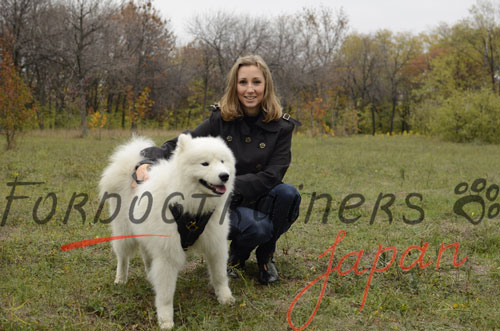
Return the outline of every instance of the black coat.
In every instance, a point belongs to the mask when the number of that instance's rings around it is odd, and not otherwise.
[[[294,124],[301,124],[286,114],[279,120],[266,123],[261,122],[264,118],[262,112],[255,118],[245,117],[229,121],[223,121],[219,107],[213,106],[210,118],[201,123],[198,127],[191,131],[185,131],[195,137],[201,137],[205,136],[222,137],[234,154],[236,161],[236,176],[234,194],[238,204],[245,206],[252,206],[260,196],[267,194],[273,187],[281,183],[291,161],[291,143]],[[177,138],[165,142],[161,147],[151,147],[140,152],[146,159],[154,161],[161,158],[168,159],[176,147]]]

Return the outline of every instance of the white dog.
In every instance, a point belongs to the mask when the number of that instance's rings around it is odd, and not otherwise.
[[[134,235],[164,235],[170,237],[150,236],[135,237],[131,239],[113,240],[112,245],[118,261],[115,283],[125,283],[127,279],[129,260],[139,246],[148,277],[154,288],[157,297],[155,301],[160,329],[170,329],[174,326],[173,311],[173,300],[178,273],[184,265],[187,253],[194,251],[201,252],[207,262],[211,281],[219,302],[223,304],[233,304],[234,299],[228,285],[226,266],[228,257],[227,248],[227,236],[229,227],[228,208],[228,199],[233,187],[235,175],[235,158],[222,139],[209,137],[195,138],[184,134],[179,137],[175,152],[168,161],[162,160],[152,166],[149,172],[149,179],[135,189],[131,189],[131,176],[135,166],[142,158],[139,151],[154,145],[151,141],[143,138],[135,138],[129,143],[119,147],[111,158],[111,163],[104,171],[99,185],[101,198],[107,194],[119,194],[122,204],[117,203],[118,198],[108,199],[111,215],[119,209],[117,216],[111,223],[113,236]]]

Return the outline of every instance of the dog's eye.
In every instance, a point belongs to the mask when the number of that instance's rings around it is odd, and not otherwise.
[[[224,163],[224,160],[221,160],[221,163]]]
[[[203,166],[207,166],[210,164],[208,162],[204,162],[200,164]]]

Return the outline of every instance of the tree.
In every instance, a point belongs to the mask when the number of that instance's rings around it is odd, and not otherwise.
[[[65,47],[59,51],[59,55],[64,63],[70,70],[70,74],[75,84],[76,93],[78,97],[81,120],[82,137],[87,135],[87,118],[88,110],[87,89],[90,83],[97,78],[98,74],[104,70],[106,57],[102,52],[106,49],[102,39],[105,30],[106,24],[111,14],[111,6],[107,3],[96,0],[89,1],[81,0],[70,0],[67,4],[67,10],[64,19],[67,29],[62,41]]]
[[[135,99],[131,91],[131,99],[129,103],[130,107],[129,112],[129,116],[132,130],[136,131],[139,120],[144,118],[153,105],[154,102],[149,98],[150,90],[148,87],[145,87],[143,91]]]
[[[381,74],[381,59],[380,50],[377,46],[375,39],[372,35],[358,34],[353,33],[346,38],[342,48],[342,63],[344,67],[344,88],[350,97],[352,103],[352,107],[360,112],[364,111],[366,107],[370,107],[372,129],[370,133],[375,134],[376,130],[376,114],[377,110],[376,105],[380,101],[382,93]]]
[[[15,67],[21,67],[22,58],[26,50],[26,45],[30,43],[32,40],[27,32],[29,28],[31,16],[31,13],[36,10],[38,1],[32,0],[2,0],[0,3],[0,32],[5,35],[8,34],[12,37],[13,41],[12,46],[12,59]]]
[[[500,16],[499,7],[495,8],[494,2],[482,0],[478,0],[476,4],[471,8],[470,12],[472,16],[468,21],[468,25],[472,28],[473,34],[472,38],[467,38],[467,42],[476,50],[477,54],[482,61],[490,80],[492,90],[497,93],[500,92],[497,85],[498,76],[500,69]]]
[[[116,49],[121,56],[117,61],[118,65],[117,70],[123,74],[123,82],[132,93],[132,113],[137,113],[134,108],[141,93],[146,86],[149,90],[148,95],[162,94],[158,90],[164,86],[159,85],[157,80],[166,77],[167,63],[173,52],[175,44],[175,37],[169,26],[168,21],[161,18],[160,14],[152,5],[151,0],[141,0],[139,1],[129,1],[121,7],[119,12],[114,17],[114,22],[118,31],[119,38]],[[136,130],[137,121],[132,121],[132,130]]]
[[[376,40],[379,46],[381,54],[381,62],[387,93],[390,100],[391,107],[390,124],[389,132],[392,136],[394,129],[394,121],[398,104],[404,93],[403,89],[404,83],[411,77],[405,75],[405,67],[411,64],[411,60],[421,53],[421,46],[418,38],[406,33],[394,34],[387,30],[382,30],[377,33]]]
[[[6,149],[8,150],[15,147],[15,140],[17,133],[34,121],[35,111],[35,104],[29,89],[23,80],[19,75],[14,65],[12,57],[7,48],[4,41],[1,46],[1,56],[0,79],[0,128],[3,134],[5,134],[7,142]]]
[[[101,112],[97,111],[95,111],[90,115],[89,120],[89,126],[94,129],[98,129],[98,140],[101,140],[101,131],[103,127],[107,124],[107,116]]]
[[[332,124],[335,117],[335,105],[338,100],[332,93],[338,83],[337,67],[339,56],[339,51],[346,34],[348,20],[342,10],[334,11],[326,7],[317,8],[305,8],[294,14],[282,15],[273,20],[270,29],[270,36],[263,55],[271,70],[284,107],[286,112],[291,112],[295,103],[295,118],[302,120],[308,110],[311,120],[311,128],[313,132],[318,131],[313,128],[314,121],[319,121],[324,129],[326,126],[326,113],[331,112]],[[319,109],[324,111],[320,119],[315,115],[311,117],[311,109],[316,109],[312,112],[320,115]],[[304,105],[306,107],[305,112],[301,112]],[[318,109],[317,104],[322,104]],[[304,127],[309,126],[305,123]]]
[[[234,62],[241,56],[248,54],[256,54],[264,52],[266,45],[270,38],[269,21],[263,18],[254,18],[247,15],[232,15],[218,10],[215,14],[194,17],[189,23],[189,32],[196,40],[209,47],[213,50],[213,56],[219,70],[220,77],[224,78]],[[223,78],[215,89],[221,94],[223,90]]]

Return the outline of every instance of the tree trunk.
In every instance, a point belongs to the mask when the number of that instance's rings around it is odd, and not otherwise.
[[[207,106],[206,105],[207,101],[208,85],[208,77],[206,76],[204,80],[204,94],[203,98],[202,115],[202,119],[205,120],[206,115],[206,110]]]
[[[314,136],[314,120],[313,111],[313,107],[310,108],[310,112],[311,128],[311,132]]]
[[[299,92],[297,100],[297,112],[296,110],[297,121],[301,122],[300,121],[301,104],[301,96]],[[298,132],[298,128],[296,125],[296,132]]]
[[[114,98],[114,94],[112,93],[108,93],[107,100],[106,108],[106,112],[109,114],[111,114],[112,110],[112,106]]]
[[[82,133],[82,137],[86,137],[88,135],[87,120],[87,112],[86,107],[87,105],[85,92],[83,86],[83,82],[81,79],[79,82],[79,88],[80,104],[81,124]]]
[[[93,104],[93,108],[94,112],[97,112],[99,109],[99,91],[97,79],[94,85],[94,89]]]
[[[338,99],[340,98],[336,94],[335,103],[332,109],[331,120],[331,129],[334,130],[335,126],[336,119],[337,115]]]
[[[190,119],[192,110],[190,109],[189,109],[187,117],[187,124],[183,127],[188,128],[190,127]]]
[[[371,108],[372,122],[372,135],[375,135],[376,129],[376,124],[375,120],[376,122],[375,113],[375,106],[371,105],[370,110]]]
[[[177,115],[177,111],[174,104],[172,104],[173,113],[174,117],[174,128],[176,131],[177,127],[177,122],[178,120]]]
[[[66,98],[63,93],[63,95],[62,100],[64,109],[66,116],[66,130],[69,131],[70,127],[70,120],[72,116],[70,116],[70,108],[66,103]]]
[[[392,100],[392,109],[390,125],[390,135],[393,135],[394,123],[395,114],[397,101],[395,97],[393,97]]]
[[[38,89],[38,98],[39,104],[43,107],[37,107],[36,113],[37,115],[38,125],[40,130],[44,130],[44,106],[46,106],[47,100],[46,96],[45,89],[43,86],[39,86]],[[42,82],[43,80],[38,70],[37,71],[37,77],[38,83]],[[50,108],[50,97],[49,99],[49,110]]]
[[[122,119],[121,123],[122,129],[125,129],[125,125],[126,109],[126,99],[127,99],[125,95],[123,95],[122,104]]]
[[[131,117],[131,131],[133,132],[137,132],[137,116],[135,116],[135,101],[133,105],[132,104]]]
[[[5,133],[7,142],[6,149],[6,150],[10,150],[14,148],[15,146],[15,130],[13,129],[11,130],[6,130]]]

